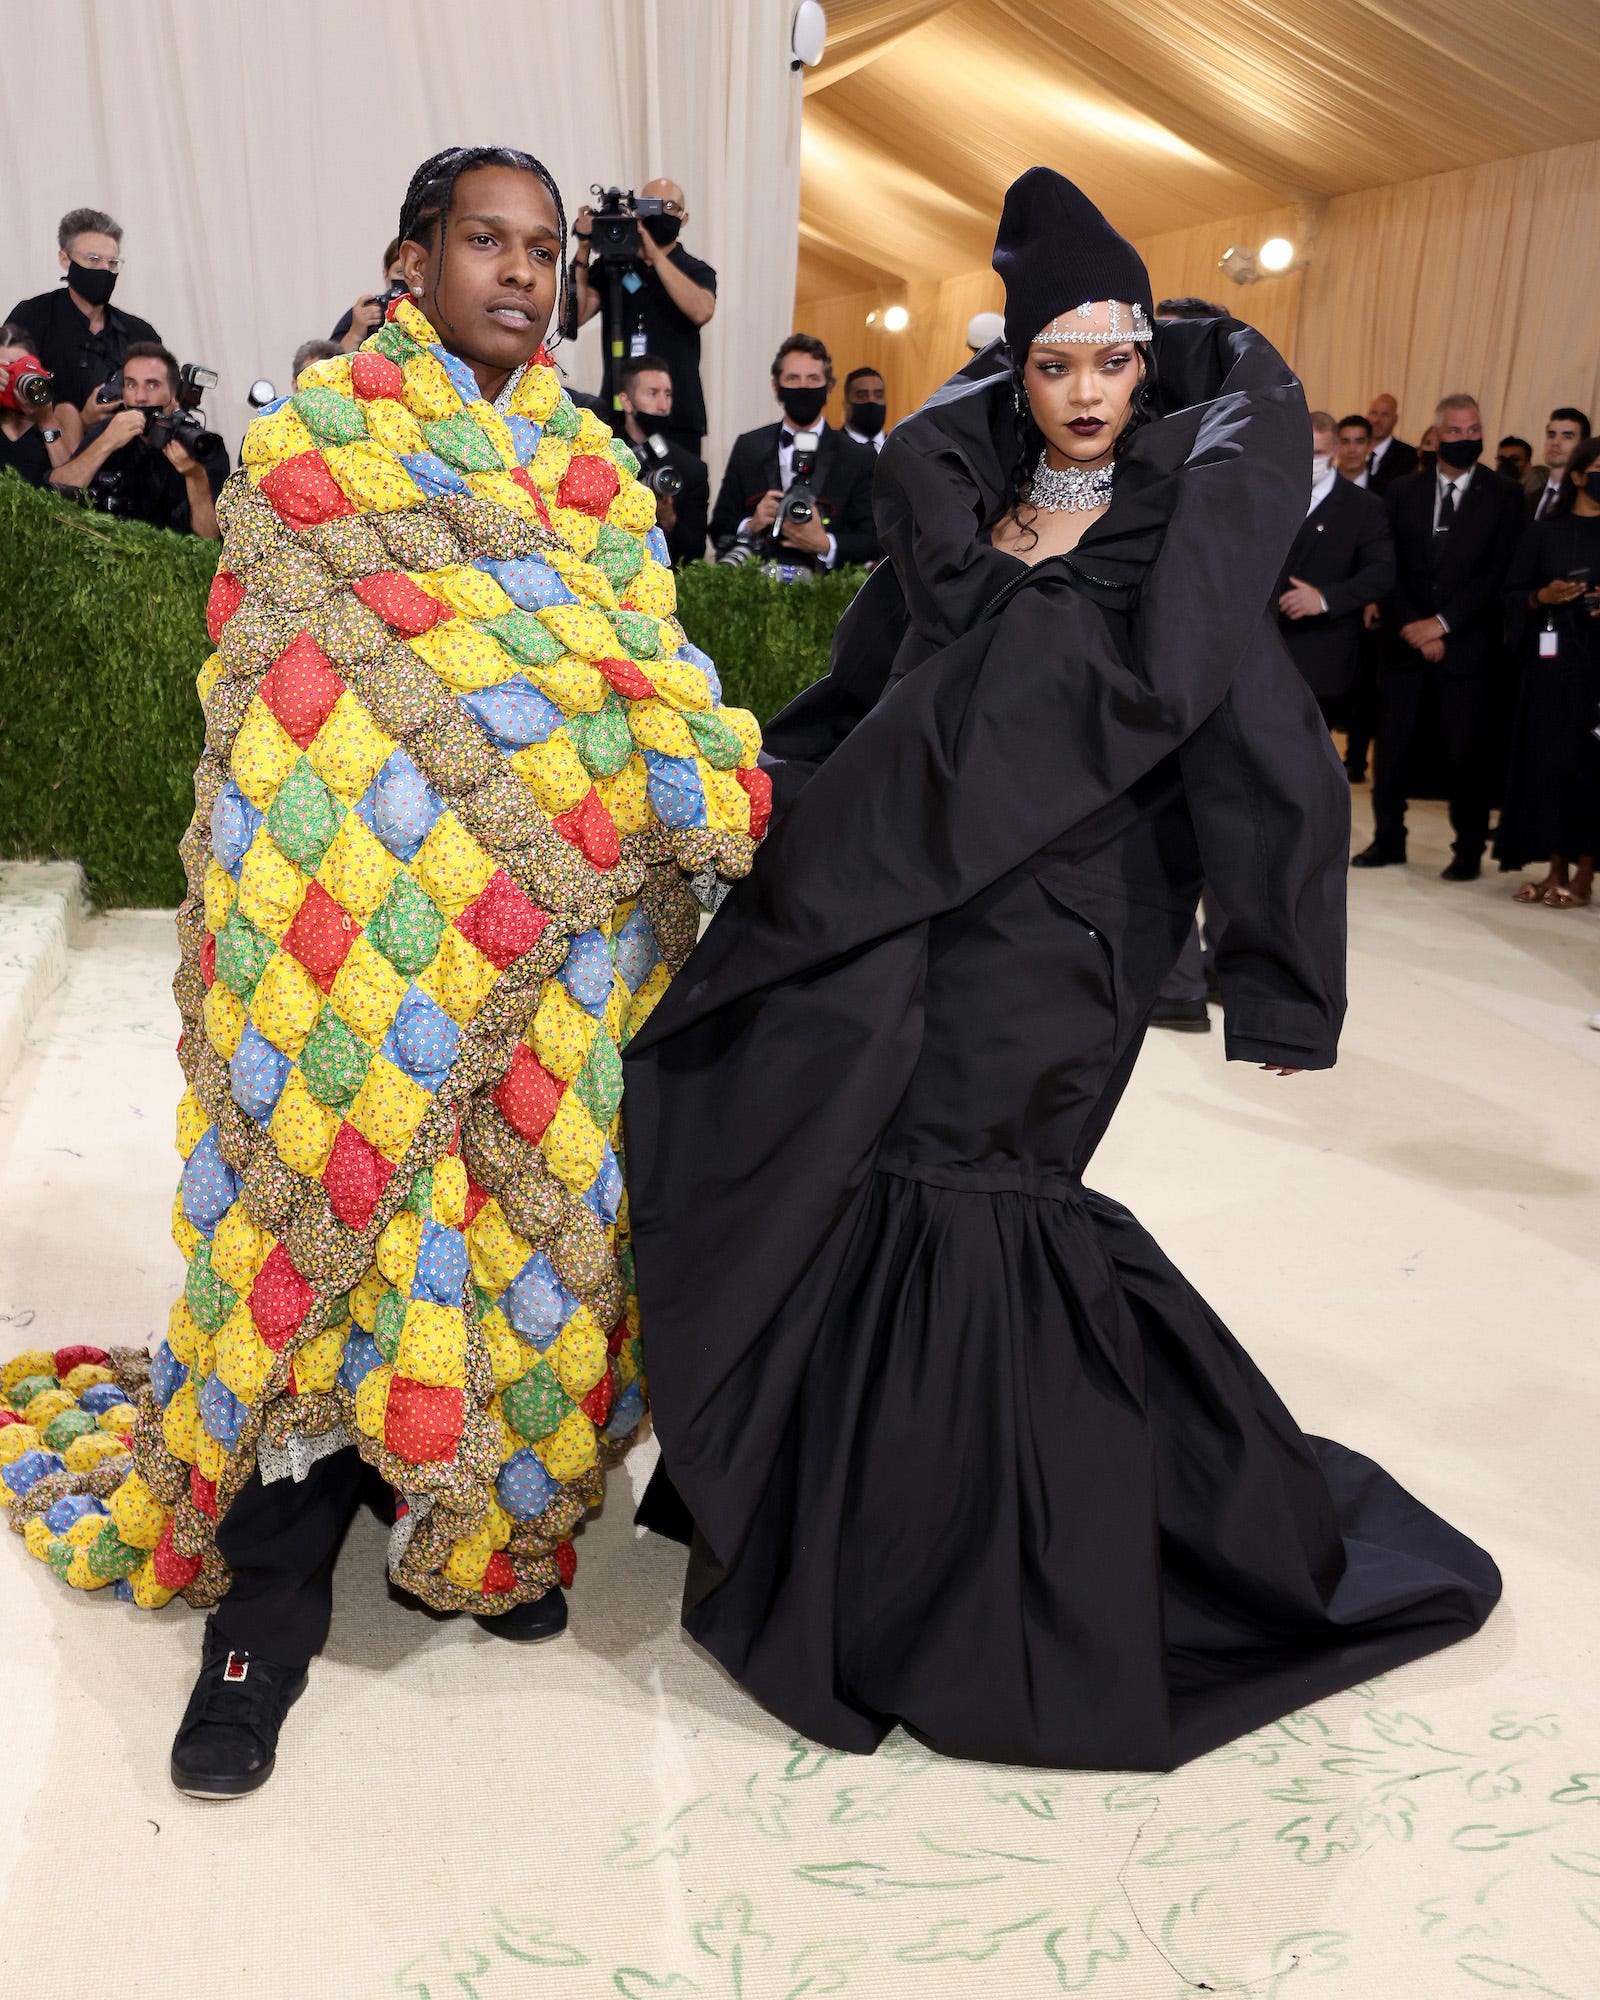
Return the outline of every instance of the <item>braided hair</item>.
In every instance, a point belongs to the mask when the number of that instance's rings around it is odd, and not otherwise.
[[[456,184],[462,174],[481,167],[499,166],[529,173],[541,181],[554,202],[561,242],[558,295],[545,345],[552,348],[560,339],[559,329],[566,318],[568,280],[565,256],[567,221],[561,194],[548,167],[528,152],[500,144],[446,148],[424,161],[412,175],[400,211],[397,238],[429,245],[434,251],[434,297],[437,305],[442,278],[447,224]]]
[[[1032,477],[1044,448],[1044,437],[1033,417],[1025,383],[1026,350],[1021,356],[1011,355],[1010,382],[1015,438],[1006,513],[1016,512],[1025,503]],[[1141,379],[1131,401],[1128,420],[1113,445],[1113,464],[1122,456],[1136,431],[1156,416],[1155,399],[1157,376],[1153,344],[1141,344],[1143,367]],[[1024,531],[1036,541],[1037,533],[1030,522]]]

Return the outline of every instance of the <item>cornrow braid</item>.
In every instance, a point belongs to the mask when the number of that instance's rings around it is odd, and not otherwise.
[[[497,145],[446,148],[422,163],[412,176],[400,209],[398,241],[415,241],[433,247],[435,259],[434,295],[437,302],[442,278],[446,229],[456,184],[463,173],[485,166],[503,166],[535,175],[549,192],[556,210],[561,241],[558,296],[545,346],[556,346],[567,312],[568,278],[565,253],[567,222],[561,193],[549,169],[536,157],[520,149]]]

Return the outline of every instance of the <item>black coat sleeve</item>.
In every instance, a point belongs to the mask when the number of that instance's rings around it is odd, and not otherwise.
[[[877,461],[875,453],[848,440],[841,440],[849,455],[841,460],[836,477],[844,480],[829,528],[836,538],[839,565],[864,564],[878,560],[883,552],[878,543],[873,515],[873,485]]]
[[[1418,475],[1408,475],[1396,481],[1388,490],[1384,497],[1396,559],[1396,575],[1393,588],[1385,605],[1386,623],[1395,633],[1402,626],[1430,614],[1411,589],[1408,582],[1407,558],[1411,551],[1411,533],[1407,515],[1417,504],[1411,481]]]
[[[1178,751],[1179,762],[1206,880],[1224,919],[1214,947],[1222,998],[1227,1058],[1307,1069],[1332,1067],[1345,1010],[1346,887],[1350,826],[1349,787],[1311,696],[1267,619],[1249,645],[1225,698]]]
[[[1372,495],[1372,505],[1362,508],[1351,575],[1321,588],[1330,615],[1337,616],[1369,603],[1382,601],[1393,590],[1396,577],[1395,551],[1387,513],[1381,501]]]
[[[741,440],[735,440],[719,488],[717,498],[710,515],[709,532],[713,547],[719,549],[735,536],[746,513],[746,492],[743,484]]]
[[[673,459],[683,475],[684,484],[674,503],[676,523],[668,539],[669,551],[675,562],[699,560],[705,555],[709,504],[709,471],[687,451]]]

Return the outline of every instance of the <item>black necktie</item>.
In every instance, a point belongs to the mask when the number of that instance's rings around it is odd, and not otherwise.
[[[1451,482],[1446,487],[1441,501],[1435,533],[1447,533],[1455,522],[1457,510],[1456,491],[1455,483]]]

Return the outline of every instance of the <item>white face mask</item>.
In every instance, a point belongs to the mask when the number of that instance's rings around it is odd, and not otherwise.
[[[1327,476],[1335,463],[1333,454],[1314,454],[1312,458],[1313,480],[1314,486]]]

